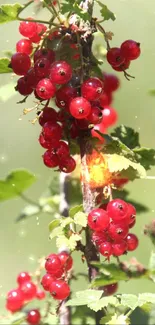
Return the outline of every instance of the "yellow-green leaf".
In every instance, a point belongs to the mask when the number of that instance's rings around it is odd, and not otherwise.
[[[83,227],[86,227],[87,225],[87,214],[83,212],[77,212],[74,217],[74,220],[75,224],[79,225]]]
[[[13,72],[11,71],[13,70],[9,67],[10,61],[8,58],[0,58],[0,74],[7,73]]]
[[[18,3],[14,3],[16,4],[2,4],[0,7],[0,24],[5,23],[12,21],[17,20],[18,16],[18,15],[20,11],[23,7],[24,6]]]

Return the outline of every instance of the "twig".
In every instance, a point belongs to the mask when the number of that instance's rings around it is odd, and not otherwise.
[[[97,26],[99,30],[104,36],[105,41],[107,45],[107,49],[109,52],[110,46],[110,44],[108,39],[106,33],[105,29],[97,22],[96,21],[96,26]]]

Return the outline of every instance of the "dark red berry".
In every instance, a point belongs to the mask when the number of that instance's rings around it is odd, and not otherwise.
[[[90,123],[88,119],[77,119],[75,122],[75,123],[78,128],[78,129],[83,130],[89,129],[88,128],[88,127]]]
[[[106,129],[107,128],[108,128],[115,124],[117,121],[118,117],[117,113],[115,109],[111,107],[105,107],[102,111],[102,117],[103,115],[102,123]]]
[[[124,201],[120,199],[115,199],[111,201],[110,201],[107,206],[107,212],[110,218],[115,222],[121,222],[123,220],[128,218],[128,204]]]
[[[47,28],[44,24],[38,23],[37,24],[37,30],[36,34],[32,37],[30,38],[31,42],[35,43],[39,43],[41,39],[41,36],[46,32]]]
[[[136,210],[134,206],[132,204],[128,203],[128,211],[129,225],[133,225],[133,223],[136,218]]]
[[[89,213],[88,218],[88,224],[90,228],[96,231],[101,231],[105,230],[109,227],[110,219],[106,211],[102,209],[98,208],[96,209],[94,209]]]
[[[126,236],[127,250],[129,251],[133,251],[138,247],[139,241],[136,235],[129,233],[127,237]]]
[[[68,157],[64,157],[64,159],[61,159],[60,163],[59,161],[59,167],[62,172],[67,173],[71,173],[76,167],[76,163],[73,157],[69,156]]]
[[[54,139],[58,141],[61,139],[62,133],[62,128],[58,123],[49,121],[50,122],[46,122],[43,126],[43,133],[45,140],[50,141],[52,141]]]
[[[50,168],[53,168],[58,166],[59,164],[59,159],[57,155],[50,150],[47,150],[43,155],[43,161],[46,166]]]
[[[48,59],[52,64],[55,59],[55,52],[53,50],[47,49],[39,49],[41,50],[37,50],[34,54],[34,61],[35,63],[38,59],[42,59],[44,58]]]
[[[31,54],[31,53],[33,49],[32,42],[28,39],[23,39],[19,40],[16,44],[16,51],[22,53],[24,53],[28,55]]]
[[[127,236],[129,228],[128,225],[122,222],[123,223],[119,224],[111,223],[110,226],[108,230],[108,234],[112,240],[117,241],[121,239],[123,239]]]
[[[47,149],[51,149],[51,150],[58,145],[59,141],[55,139],[51,139],[51,141],[49,141],[45,140],[43,133],[41,133],[38,140],[39,140],[40,145],[44,148]]]
[[[31,280],[31,277],[28,272],[21,272],[17,277],[17,282],[19,285],[20,287],[23,283],[28,282]]]
[[[25,282],[20,286],[20,288],[23,294],[24,300],[28,301],[34,299],[36,296],[37,290],[36,286],[33,282],[29,281]]]
[[[25,80],[27,81],[28,85],[32,87],[34,89],[40,80],[42,78],[39,78],[36,74],[35,70],[33,67],[29,69],[25,76]]]
[[[124,254],[127,250],[127,244],[125,240],[124,240],[117,242],[112,245],[112,254],[115,256],[120,256]]]
[[[19,78],[17,82],[17,86],[15,88],[21,95],[26,96],[30,95],[33,91],[33,89],[29,83],[28,83],[26,78],[24,77],[20,77],[22,78]]]
[[[50,286],[55,279],[51,274],[47,273],[42,277],[41,283],[45,291],[49,291]]]
[[[117,76],[113,74],[104,73],[104,89],[105,93],[110,93],[116,91],[120,86],[120,82]]]
[[[57,280],[53,282],[52,283],[50,287],[50,292],[53,298],[59,300],[63,300],[67,298],[70,294],[70,288],[68,284],[64,281],[60,280]]]
[[[37,33],[37,24],[35,22],[31,21],[22,21],[19,26],[19,31],[21,34],[22,35],[25,37],[31,38],[32,37]]]
[[[105,242],[103,243],[99,246],[99,250],[100,254],[108,258],[112,255],[112,244],[109,242]]]
[[[71,79],[72,75],[72,67],[65,61],[56,61],[56,62],[52,64],[50,71],[50,78],[53,83],[60,84],[64,84],[68,82]]]
[[[81,87],[81,93],[83,97],[90,101],[94,101],[99,99],[103,92],[103,84],[101,80],[97,78],[93,77],[91,78],[90,78],[85,81],[84,82]]]
[[[20,75],[25,75],[30,68],[31,64],[30,58],[27,54],[23,53],[18,53],[18,52],[14,54],[13,55],[11,58],[11,66],[15,74]]]
[[[136,222],[136,219],[134,219],[133,218],[132,223],[129,224],[129,227],[130,229],[133,228]]]
[[[54,108],[48,107],[50,106],[45,106],[42,112],[39,117],[39,123],[42,127],[46,122],[55,122],[57,121],[57,117],[58,115]]]
[[[59,158],[59,160],[64,159],[66,157],[68,157],[70,152],[69,147],[67,143],[63,141],[59,141],[58,145],[57,146],[54,150],[57,155]]]
[[[113,295],[118,289],[118,283],[112,283],[114,284],[107,285],[102,288],[104,291],[104,295],[107,296]]]
[[[103,93],[100,98],[99,100],[99,104],[101,108],[103,108],[109,106],[111,103],[113,98],[112,97],[111,93]]]
[[[71,255],[66,252],[62,252],[58,254],[59,257],[61,261],[62,268],[66,270],[67,271],[71,269],[73,264],[73,260],[71,256]]]
[[[49,79],[45,78],[45,79],[40,80],[36,87],[36,92],[39,97],[43,99],[49,99],[53,97],[54,97],[56,90],[55,86]]]
[[[91,109],[91,111],[89,115],[88,114],[87,119],[90,123],[94,124],[98,124],[101,123],[102,119],[103,115],[102,117],[102,112],[100,108],[95,106],[94,105]]]
[[[18,311],[22,308],[24,300],[23,295],[20,289],[15,289],[10,291],[9,291],[7,295],[6,307],[9,311],[14,312]]]
[[[43,78],[47,76],[48,76],[50,68],[51,63],[50,62],[49,60],[45,58],[40,58],[42,59],[38,59],[35,63],[34,66],[35,72],[37,77]]]
[[[126,41],[122,43],[121,48],[121,53],[125,58],[127,60],[133,60],[137,59],[140,55],[141,51],[140,47],[140,43],[135,42],[137,41],[131,40],[126,40]]]
[[[28,324],[33,325],[38,325],[40,323],[41,317],[40,312],[36,309],[32,309],[34,310],[30,310],[27,315],[26,319]]]
[[[59,108],[63,108],[68,110],[69,108],[70,101],[74,98],[78,96],[78,94],[77,89],[69,86],[67,86],[66,85],[62,87],[57,90],[56,95],[56,104]]]
[[[116,48],[116,47],[114,48],[110,48],[112,49],[108,50],[107,55],[107,60],[109,63],[111,65],[115,67],[117,67],[124,63],[125,59],[121,52],[120,48]]]
[[[56,273],[62,268],[61,266],[61,262],[59,256],[55,254],[50,254],[46,259],[45,268],[47,272],[53,275],[55,275],[55,273]]]
[[[85,118],[90,114],[91,110],[91,105],[85,98],[81,97],[77,97],[71,100],[73,101],[70,102],[70,106],[69,107],[71,115],[77,119],[83,119]]]
[[[45,297],[46,296],[44,291],[40,289],[38,289],[36,294],[36,298],[39,300],[43,300]]]
[[[95,245],[98,246],[99,246],[103,243],[107,241],[107,234],[104,232],[100,232],[94,231],[96,232],[93,232],[92,236],[92,240]]]
[[[120,72],[124,71],[128,69],[130,65],[130,61],[129,60],[125,60],[124,63],[116,67],[117,66],[112,66],[113,69],[119,72]]]

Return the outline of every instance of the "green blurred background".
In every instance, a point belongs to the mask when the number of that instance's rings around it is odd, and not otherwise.
[[[109,21],[104,24],[106,31],[112,31],[114,35],[112,43],[113,46],[119,46],[125,39],[134,39],[141,43],[142,53],[140,59],[131,63],[130,73],[137,77],[129,82],[124,78],[123,74],[118,74],[121,81],[121,89],[116,93],[113,105],[117,110],[119,115],[119,122],[136,129],[140,134],[140,139],[143,146],[155,147],[155,98],[149,95],[149,89],[155,88],[155,43],[154,39],[155,23],[155,0],[105,0],[104,3],[116,14],[116,18],[115,22]],[[20,223],[15,223],[16,218],[25,204],[21,199],[14,199],[1,204],[0,209],[0,252],[1,263],[0,272],[0,306],[3,314],[4,310],[4,298],[7,291],[15,286],[16,275],[23,270],[34,271],[37,265],[38,258],[47,254],[55,250],[54,242],[49,242],[48,237],[48,224],[53,216],[40,215],[39,218],[34,217]],[[36,200],[46,188],[50,178],[52,177],[52,172],[43,165],[41,157],[43,151],[38,143],[39,125],[33,125],[28,121],[34,118],[33,113],[23,116],[22,112],[24,108],[33,106],[32,99],[28,100],[26,104],[16,104],[21,98],[17,94],[6,102],[4,89],[1,93],[0,120],[0,177],[3,178],[10,170],[22,167],[29,169],[38,176],[38,182],[27,191],[27,195]],[[139,260],[146,265],[148,264],[150,253],[153,248],[148,238],[143,235],[143,226],[155,217],[155,180],[138,180],[127,186],[131,193],[131,198],[149,206],[150,210],[149,213],[138,215],[137,222],[134,231],[138,236],[140,240],[140,244],[134,255]],[[0,26],[0,32],[1,42],[0,44],[1,56],[4,56],[4,50],[15,50],[15,44],[20,38],[17,21]],[[133,293],[144,292],[155,292],[155,284],[146,280],[133,280],[127,283],[120,283],[119,292]],[[9,73],[8,75],[1,75],[0,86],[4,86],[11,82]],[[80,271],[83,267],[77,254],[75,254],[75,269]],[[88,284],[81,280],[73,285],[74,289],[81,289]],[[106,71],[112,71],[106,62],[102,67]],[[148,175],[155,175],[155,169],[152,169]],[[104,44],[103,38],[97,38],[97,41]],[[0,1],[2,3],[15,3],[15,1]],[[25,14],[33,16],[32,10]],[[44,10],[44,19],[48,12]],[[133,254],[129,254],[128,258],[133,256]],[[137,319],[136,324],[140,324]]]

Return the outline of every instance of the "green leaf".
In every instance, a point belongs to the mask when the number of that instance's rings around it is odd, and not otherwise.
[[[80,291],[75,293],[75,298],[69,300],[65,305],[68,306],[77,306],[88,305],[90,303],[100,299],[103,293],[104,292],[99,290],[95,290],[87,289],[89,290]]]
[[[80,211],[83,211],[83,205],[82,204],[80,205],[75,206],[69,210],[69,215],[72,219],[76,213]]]
[[[18,169],[20,170],[15,170],[8,174],[5,180],[0,180],[0,201],[3,201],[17,196],[33,184],[36,180],[36,176],[28,171],[29,170],[21,169],[22,170]]]
[[[91,18],[88,12],[83,10],[80,6],[81,0],[75,0],[77,1],[71,0],[65,0],[68,2],[66,3],[62,3],[61,9],[61,13],[64,14],[68,13],[69,12],[73,12],[78,15],[80,19],[81,18],[85,21],[90,21],[90,17]]]
[[[122,280],[126,281],[128,278],[127,274],[122,270],[120,270],[119,266],[113,263],[108,265],[102,263],[92,262],[91,264],[98,268],[100,273],[92,282],[91,286],[94,287],[98,287],[106,285],[115,283]]]
[[[57,226],[59,227],[54,228],[51,232],[49,237],[51,240],[56,237],[59,236],[63,236],[63,230],[61,226]]]
[[[155,294],[151,293],[141,293],[143,294],[139,294],[138,299],[138,305],[139,307],[145,305],[143,304],[148,303],[155,304]]]
[[[94,300],[93,302],[88,303],[88,307],[94,311],[96,312],[100,310],[105,307],[109,306],[107,305],[112,305],[116,306],[116,305],[118,302],[117,298],[113,296],[109,297],[104,297],[98,300]]]
[[[10,61],[8,58],[0,58],[0,74],[7,73],[13,72],[11,71],[13,70],[9,67]]]
[[[155,165],[155,149],[153,149],[141,147],[142,148],[137,148],[133,149],[134,153],[136,154],[136,158],[137,162],[138,162],[142,165],[143,165],[146,170],[148,170],[153,166]]]
[[[110,11],[107,6],[102,3],[101,1],[97,0],[95,1],[100,5],[101,9],[100,12],[102,16],[104,19],[104,20],[108,20],[110,19],[114,21],[116,18],[113,12]]]
[[[22,211],[18,217],[17,216],[16,222],[18,222],[23,220],[31,216],[34,216],[39,214],[40,212],[41,214],[41,210],[39,206],[35,205],[27,205]]]
[[[100,321],[100,324],[102,325],[106,325],[108,321],[109,323],[110,319],[111,321],[112,315],[108,315],[103,317],[102,317]]]
[[[110,320],[105,324],[110,325],[128,325],[130,324],[130,320],[127,316],[123,315],[118,315],[116,314],[112,316]]]
[[[138,306],[138,297],[136,295],[130,294],[122,294],[121,296],[121,300],[120,305],[126,306],[127,307],[133,310]]]
[[[18,4],[20,3],[16,3],[14,4],[4,4],[0,6],[0,24],[10,22],[8,21],[13,21],[18,19],[18,15],[21,10],[25,6]]]
[[[69,217],[65,218],[65,217],[60,220],[61,224],[61,227],[64,228],[68,225],[74,222],[75,221],[71,218]]]
[[[82,237],[81,236],[77,234],[72,234],[68,239],[65,235],[61,234],[63,235],[60,234],[58,238],[56,240],[56,244],[57,248],[62,248],[60,247],[64,246],[71,250],[72,252],[75,249],[78,241],[82,240]]]
[[[87,225],[87,214],[83,212],[80,212],[80,211],[76,213],[74,217],[74,220],[75,224],[79,225],[83,227],[86,227]]]
[[[7,84],[0,87],[0,100],[4,102],[5,102],[11,98],[16,95],[16,92],[14,88],[16,84],[17,83],[11,82]]]
[[[49,231],[52,232],[55,228],[59,227],[60,223],[60,220],[59,219],[56,219],[52,220],[49,224]]]
[[[113,132],[110,134],[114,137],[116,137],[129,148],[132,149],[140,146],[139,141],[139,133],[135,131],[135,130],[130,127],[125,126],[123,125],[118,126],[120,127],[115,128]]]

